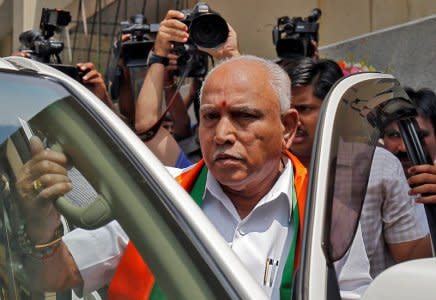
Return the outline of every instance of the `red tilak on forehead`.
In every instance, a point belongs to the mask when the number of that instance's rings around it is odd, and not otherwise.
[[[225,108],[227,105],[227,101],[223,99],[222,101],[221,99],[221,103],[220,103],[222,108]]]

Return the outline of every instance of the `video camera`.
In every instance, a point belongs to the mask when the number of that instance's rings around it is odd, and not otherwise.
[[[318,42],[319,38],[319,25],[318,21],[321,15],[321,10],[317,8],[314,8],[308,17],[304,18],[300,17],[289,18],[287,15],[278,19],[277,24],[273,29],[272,34],[273,38],[273,42],[276,47],[277,55],[281,58],[292,58],[304,56],[308,57],[312,57],[315,50],[312,41]]]
[[[223,44],[227,39],[229,31],[226,21],[217,13],[215,12],[205,3],[199,2],[193,8],[182,11],[185,17],[182,21],[188,26],[189,38],[186,44],[176,43],[174,50],[179,57],[178,62],[178,71],[176,75],[184,75],[187,77],[204,77],[208,70],[208,55],[204,52],[198,50],[198,47],[209,48],[216,48]]]
[[[121,42],[121,37],[120,35],[121,50],[120,57],[122,57],[127,67],[131,67],[146,66],[148,55],[154,44],[154,39],[148,35],[151,33],[157,33],[159,29],[159,24],[147,24],[146,18],[141,13],[131,17],[132,24],[127,21],[121,22],[121,34],[130,34],[131,36],[130,40],[126,42]]]
[[[79,70],[74,66],[62,64],[60,54],[64,48],[64,43],[60,41],[52,39],[53,35],[71,22],[71,15],[69,11],[58,9],[53,9],[43,8],[40,23],[40,32],[32,30],[25,31],[19,35],[19,41],[25,47],[20,49],[20,51],[27,51],[30,55],[31,59],[47,64],[57,69],[82,83],[82,78],[85,72]]]
[[[19,40],[26,49],[30,51],[31,58],[44,63],[49,63],[54,62],[60,64],[61,60],[59,56],[64,47],[64,43],[50,38],[63,27],[67,26],[71,20],[71,16],[69,12],[64,10],[43,8],[40,23],[40,32],[32,30],[25,31],[19,35]]]

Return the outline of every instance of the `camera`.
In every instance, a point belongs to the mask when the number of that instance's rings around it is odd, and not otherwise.
[[[191,9],[181,11],[186,17],[181,21],[188,26],[189,38],[186,44],[182,44],[176,43],[174,50],[179,57],[178,62],[178,70],[175,75],[184,75],[188,77],[204,77],[208,70],[208,55],[198,49],[198,47],[209,48],[216,48],[223,44],[228,39],[229,30],[226,22],[219,14],[215,12],[205,3],[199,2]]]
[[[19,35],[19,41],[25,47],[20,49],[20,51],[27,50],[30,54],[31,59],[47,64],[68,75],[81,83],[84,72],[79,70],[74,66],[62,64],[60,54],[64,48],[63,42],[52,39],[53,35],[71,22],[71,15],[68,11],[60,9],[53,9],[43,8],[40,23],[40,31],[29,30],[24,32]]]
[[[215,12],[205,3],[200,2],[195,5],[192,10],[184,10],[182,11],[185,16],[185,18],[181,21],[188,26],[188,30],[190,37],[188,42],[200,47],[207,48],[214,48],[218,47],[226,41],[228,36],[229,30],[226,22],[220,15]]]
[[[176,52],[179,56],[177,62],[177,69],[174,74],[175,76],[194,77],[198,78],[206,76],[208,69],[208,54],[193,47],[189,45],[185,45],[187,46],[181,51],[176,49]]]
[[[19,36],[20,43],[30,52],[31,58],[44,63],[48,63],[55,62],[59,64],[62,62],[59,56],[64,47],[64,43],[50,38],[63,27],[67,26],[71,20],[71,16],[69,12],[64,10],[43,8],[40,23],[40,32],[31,30],[23,32]]]
[[[108,84],[112,99],[119,99],[121,84],[126,79],[120,64],[120,59],[122,59],[123,63],[127,68],[130,78],[130,83],[135,99],[137,98],[142,83],[144,79],[147,65],[147,59],[150,52],[154,45],[154,34],[158,32],[159,28],[159,24],[148,24],[147,20],[143,14],[137,14],[130,17],[130,22],[128,20],[120,22],[120,28],[117,34],[117,42],[111,47],[109,63],[106,71],[105,78]],[[123,35],[127,34],[131,35],[127,41],[123,41]]]
[[[147,57],[154,44],[154,40],[150,37],[149,33],[157,33],[159,29],[159,24],[148,24],[146,19],[143,14],[138,14],[130,18],[132,23],[125,21],[121,22],[121,34],[130,34],[131,36],[130,40],[126,42],[121,42],[121,37],[120,35],[121,50],[120,57],[122,57],[127,67],[131,67],[146,66],[147,62]]]
[[[319,38],[319,25],[318,21],[321,15],[321,10],[317,8],[314,8],[308,17],[304,18],[300,17],[294,17],[290,18],[286,16],[279,18],[276,27],[275,25],[272,32],[273,42],[276,47],[277,55],[281,58],[310,57],[312,57],[315,51],[312,41],[318,42]]]

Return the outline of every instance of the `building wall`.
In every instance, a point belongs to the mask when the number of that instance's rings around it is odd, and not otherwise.
[[[232,1],[228,0],[211,0],[207,2],[226,19],[237,31],[242,52],[271,58],[275,57],[275,50],[273,45],[271,32],[279,17],[284,16],[307,16],[312,8],[318,7],[323,11],[320,20],[320,46],[325,45],[384,28],[431,15],[436,13],[436,0],[430,0],[277,0],[273,1],[245,0]]]
[[[322,11],[320,22],[320,46],[326,45],[366,33],[431,15],[436,13],[436,0],[275,0],[271,1],[253,0],[209,0],[208,2],[214,10],[218,11],[237,31],[242,52],[271,58],[275,57],[275,50],[273,45],[271,32],[279,17],[284,16],[307,16],[313,7],[319,7]],[[41,7],[60,7],[64,6],[72,12],[74,20],[77,14],[78,0],[14,0],[14,19],[13,48],[17,48],[19,44],[17,40],[18,34],[23,31],[29,29],[29,24],[36,24],[39,20]],[[177,1],[169,0],[156,0],[147,2],[147,8],[153,12],[157,9],[174,6]],[[96,0],[85,1],[88,14],[93,11],[96,6]],[[191,6],[196,0],[186,0],[182,2]],[[111,3],[115,0],[102,1],[103,5]],[[134,2],[143,2],[138,0],[128,0],[130,5]],[[27,9],[33,7],[33,14]],[[2,43],[2,49],[8,46]]]
[[[7,56],[11,55],[12,43],[12,32],[9,32],[11,33],[7,34],[0,39],[0,56]]]

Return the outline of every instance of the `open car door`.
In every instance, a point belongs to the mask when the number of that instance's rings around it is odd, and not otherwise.
[[[313,149],[305,221],[305,229],[301,264],[295,284],[294,299],[340,299],[337,276],[335,272],[334,263],[344,256],[350,247],[356,232],[364,200],[373,157],[381,135],[380,128],[392,121],[398,120],[406,124],[404,134],[416,135],[414,125],[415,107],[396,79],[390,75],[375,73],[359,73],[347,77],[338,82],[330,92],[324,101],[318,124],[316,137]],[[435,295],[436,259],[431,258],[399,264],[379,275],[375,281],[371,283],[363,299],[421,299],[417,295]],[[422,154],[422,146],[418,139],[414,139],[415,149],[408,149],[410,155]],[[432,208],[427,208],[427,215],[430,225],[434,223]]]

